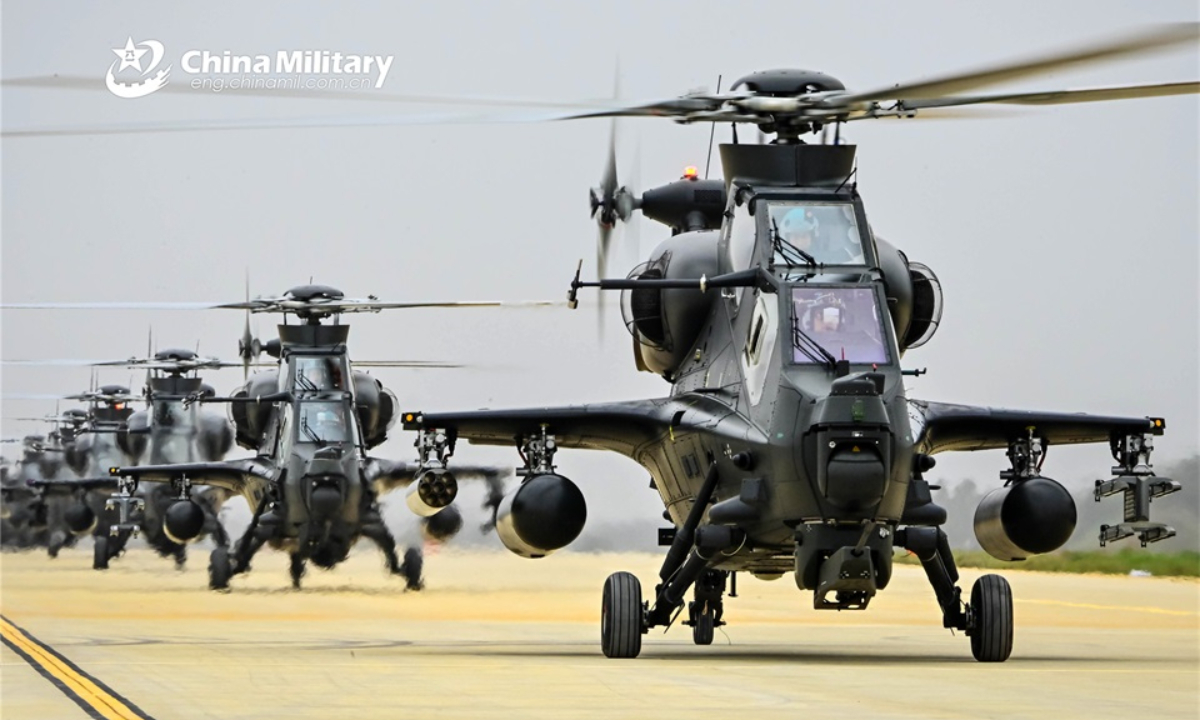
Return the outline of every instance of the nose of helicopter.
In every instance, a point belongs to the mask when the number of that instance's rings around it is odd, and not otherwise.
[[[322,520],[331,518],[337,515],[341,509],[344,501],[343,487],[345,478],[338,476],[320,475],[322,476],[306,476],[305,483],[309,489],[307,497],[310,514],[314,519]]]
[[[811,425],[817,439],[816,480],[821,492],[834,508],[850,517],[840,519],[855,519],[870,514],[882,499],[886,489],[891,465],[891,428],[886,408],[881,397],[883,377],[877,373],[860,373],[835,380],[828,396],[819,401]]]

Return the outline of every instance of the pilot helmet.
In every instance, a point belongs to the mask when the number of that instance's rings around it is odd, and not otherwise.
[[[824,298],[814,306],[811,312],[811,316],[814,320],[819,319],[826,330],[839,330],[845,327],[849,318],[844,303],[837,297]]]
[[[802,207],[798,207],[791,210],[785,214],[780,225],[780,229],[785,235],[802,234],[804,233],[815,234],[818,226],[818,224],[810,209]]]

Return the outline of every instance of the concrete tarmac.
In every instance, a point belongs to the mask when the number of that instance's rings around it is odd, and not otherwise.
[[[404,593],[402,580],[385,575],[379,554],[362,549],[335,571],[310,571],[300,592],[290,589],[285,556],[264,550],[227,595],[207,591],[207,553],[196,548],[185,572],[146,551],[131,550],[106,572],[91,571],[88,543],[50,561],[43,553],[5,554],[0,560],[0,609],[6,621],[0,665],[0,716],[7,720],[68,720],[91,717],[194,718],[546,718],[827,717],[882,718],[1197,718],[1200,713],[1200,583],[1191,580],[1005,572],[1014,589],[1017,630],[1012,659],[1001,665],[974,662],[967,638],[942,629],[933,595],[919,567],[898,567],[891,585],[863,612],[815,611],[810,594],[798,592],[789,576],[770,583],[739,577],[739,597],[726,600],[726,620],[712,647],[693,646],[688,626],[650,632],[638,660],[608,660],[599,650],[600,588],[609,572],[632,570],[651,591],[660,558],[654,555],[562,553],[533,562],[502,552],[441,552],[427,556],[425,591]],[[86,712],[60,685],[102,709]],[[962,572],[966,591],[979,572]]]

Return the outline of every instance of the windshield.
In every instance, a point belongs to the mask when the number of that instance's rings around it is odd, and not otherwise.
[[[778,265],[802,265],[807,259],[798,259],[808,255],[817,263],[835,265],[862,264],[864,260],[862,245],[853,207],[850,203],[813,202],[770,203],[768,232],[777,233],[784,247],[775,249],[774,263]],[[793,249],[801,252],[787,252]]]
[[[890,355],[887,349],[875,292],[872,288],[838,288],[806,286],[793,288],[792,295],[796,328],[838,360],[846,360],[853,364],[884,364],[890,362]],[[800,364],[822,363],[821,358],[815,358],[798,343],[793,352],[793,361]]]
[[[299,427],[298,440],[302,442],[326,443],[331,442],[353,442],[353,438],[347,418],[346,410],[342,402],[311,401],[300,403],[298,423]]]
[[[295,381],[297,388],[303,391],[338,390],[346,389],[339,356],[295,356],[293,360],[295,371]]]

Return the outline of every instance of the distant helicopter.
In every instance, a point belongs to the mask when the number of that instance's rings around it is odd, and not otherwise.
[[[137,459],[122,433],[127,430],[127,421],[135,411],[131,404],[139,399],[126,386],[111,384],[65,398],[89,402],[85,424],[77,429],[74,440],[65,450],[66,461],[75,474],[76,478],[47,478],[30,483],[50,494],[71,493],[76,499],[67,510],[66,521],[72,532],[79,535],[91,533],[93,538],[93,569],[107,569],[110,561],[122,553],[132,533],[131,529],[116,526],[116,516],[107,505],[107,492],[102,483],[88,482],[104,478],[108,467],[115,463],[133,462]]]
[[[349,325],[321,323],[344,314],[413,307],[498,306],[505,303],[385,303],[373,299],[353,300],[331,286],[309,285],[293,288],[280,296],[227,304],[219,307],[285,314],[285,324],[278,326],[279,338],[262,344],[245,331],[241,349],[246,362],[261,350],[280,361],[277,370],[251,375],[245,385],[228,398],[197,392],[187,402],[229,404],[238,444],[257,453],[248,460],[116,466],[110,469],[124,525],[136,510],[135,491],[141,481],[168,483],[176,500],[166,511],[163,524],[172,538],[192,539],[203,527],[203,513],[189,496],[192,485],[208,485],[245,496],[254,512],[249,528],[232,550],[219,544],[210,559],[210,588],[227,590],[231,576],[248,571],[252,557],[265,543],[289,553],[292,584],[298,588],[308,561],[328,569],[343,561],[359,537],[367,537],[382,550],[390,572],[403,576],[409,589],[422,588],[422,550],[409,547],[402,563],[396,552],[395,540],[380,516],[378,498],[386,491],[412,483],[415,464],[394,463],[367,455],[368,450],[384,442],[397,412],[394,395],[359,367],[442,367],[441,363],[413,361],[350,362],[347,346]],[[438,540],[448,539],[461,528],[462,518],[454,507],[423,523],[426,534]],[[488,468],[463,468],[460,473],[484,478],[495,487],[506,472]],[[452,500],[456,486],[453,476],[443,475],[436,492]],[[303,324],[286,324],[286,316],[295,315]]]
[[[169,349],[151,353],[147,357],[105,361],[63,360],[25,361],[4,361],[8,365],[50,364],[145,369],[147,374],[142,396],[149,408],[130,413],[119,422],[100,420],[83,429],[85,433],[115,444],[134,462],[155,464],[221,460],[233,445],[232,424],[218,415],[199,412],[199,408],[184,402],[198,395],[215,395],[215,390],[195,374],[200,370],[239,366],[244,363],[227,363],[184,349]],[[153,549],[164,557],[171,557],[181,569],[186,561],[186,542],[172,538],[162,519],[175,500],[163,486],[154,484],[143,491],[134,523],[121,526],[111,508],[106,507],[113,482],[106,468],[89,467],[89,454],[96,441],[86,443],[68,457],[74,461],[80,477],[38,482],[40,487],[92,491],[80,499],[82,505],[73,509],[73,518],[83,532],[94,531],[96,545],[94,567],[105,570],[109,561],[123,550],[130,534],[143,534]],[[194,497],[205,516],[202,533],[192,540],[211,534],[218,544],[228,545],[228,538],[216,515],[225,497],[220,490],[208,490]]]
[[[76,408],[41,418],[13,418],[19,420],[49,422],[53,428],[45,435],[27,435],[22,440],[22,458],[9,473],[3,487],[5,546],[20,549],[46,547],[51,558],[56,558],[61,549],[75,546],[78,535],[87,531],[77,531],[79,521],[77,506],[82,493],[75,487],[47,486],[42,483],[68,482],[76,478],[70,462],[79,435],[86,430],[89,420],[89,412]]]
[[[935,273],[874,234],[853,177],[856,147],[839,142],[841,123],[868,118],[919,116],[927,110],[983,103],[1054,104],[1196,93],[1199,82],[1087,90],[964,96],[982,86],[1084,63],[1197,40],[1195,24],[1033,61],[861,93],[850,92],[832,76],[803,70],[772,70],[743,77],[725,94],[703,94],[566,116],[668,116],[679,122],[750,123],[775,140],[768,144],[737,144],[720,146],[723,180],[701,181],[696,174],[637,196],[618,185],[612,159],[590,201],[600,228],[599,254],[602,267],[610,229],[637,209],[673,232],[627,279],[582,282],[577,269],[568,298],[574,306],[579,288],[619,289],[637,368],[658,374],[673,385],[670,396],[649,400],[555,408],[404,414],[404,427],[418,432],[418,497],[435,497],[423,513],[445,502],[436,478],[450,468],[457,441],[517,447],[524,480],[497,506],[496,527],[504,546],[523,557],[539,558],[574,541],[586,521],[586,504],[578,486],[554,470],[559,448],[611,449],[635,460],[649,471],[673,526],[659,535],[669,548],[648,603],[635,576],[621,571],[608,577],[602,593],[601,646],[606,657],[635,658],[649,628],[670,626],[693,590],[686,618],[696,644],[709,644],[724,615],[723,597],[739,570],[769,580],[791,572],[799,589],[812,591],[816,609],[861,610],[891,581],[893,550],[905,548],[919,557],[937,598],[944,627],[964,631],[977,661],[1000,662],[1009,658],[1013,640],[1012,591],[1003,576],[984,575],[964,599],[943,525],[947,512],[934,503],[925,476],[938,452],[1006,448],[1010,466],[975,513],[975,533],[984,549],[1001,560],[1018,560],[1062,547],[1076,527],[1076,508],[1068,491],[1040,473],[1049,445],[1104,442],[1116,461],[1111,481],[1098,481],[1094,496],[1124,495],[1125,522],[1101,527],[1100,544],[1136,535],[1143,545],[1173,536],[1173,529],[1149,519],[1149,501],[1180,489],[1179,482],[1155,476],[1149,458],[1164,419],[992,409],[906,398],[902,353],[927,343],[939,327],[944,296]],[[802,136],[833,127],[833,144],[804,144]]]

